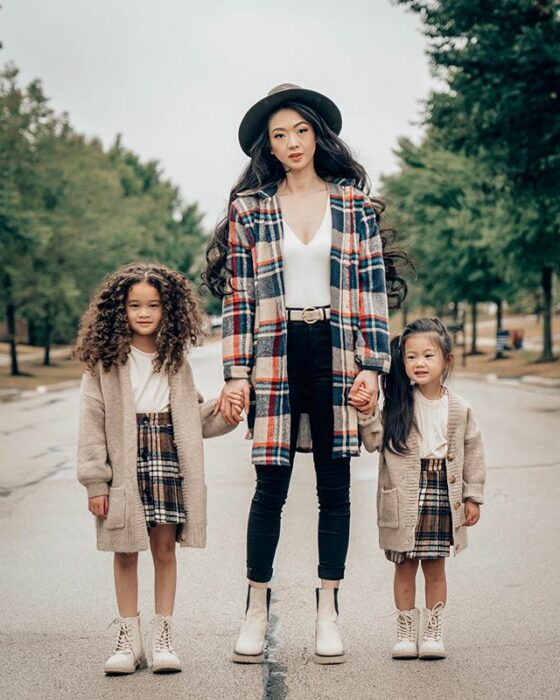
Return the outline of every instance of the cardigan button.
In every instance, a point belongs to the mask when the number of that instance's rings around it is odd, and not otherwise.
[[[447,456],[448,461],[453,461],[455,457],[456,456],[452,453],[449,453]]]
[[[457,532],[460,530],[461,526],[456,526],[455,529],[456,533]]]
[[[460,508],[461,506],[461,502],[457,501],[456,503],[455,501],[454,507],[456,510]]]
[[[149,423],[149,418],[146,416],[144,416],[142,420],[142,423],[145,425]]]
[[[449,483],[453,484],[454,483],[456,482],[456,477],[453,475],[452,474],[449,478]]]

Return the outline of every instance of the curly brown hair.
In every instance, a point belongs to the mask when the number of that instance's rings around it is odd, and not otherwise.
[[[157,350],[153,363],[154,371],[158,372],[163,369],[171,374],[177,372],[183,363],[186,350],[201,343],[205,334],[203,317],[194,293],[189,283],[183,275],[160,264],[137,262],[125,265],[106,277],[94,295],[87,310],[81,319],[80,329],[74,348],[74,354],[93,374],[99,361],[106,373],[114,366],[125,364],[130,350],[131,332],[127,318],[126,303],[130,288],[139,283],[147,283],[160,291],[162,307],[162,318],[156,341]]]

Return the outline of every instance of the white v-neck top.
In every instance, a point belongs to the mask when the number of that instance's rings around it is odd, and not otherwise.
[[[284,221],[283,262],[286,308],[304,308],[312,306],[330,306],[330,256],[332,236],[332,218],[329,196],[323,218],[315,235],[307,245],[302,242],[288,224]]]
[[[169,383],[167,373],[163,370],[157,373],[154,372],[152,363],[155,353],[146,353],[131,345],[129,355],[130,375],[135,404],[137,413],[164,412],[168,408],[170,399]]]
[[[441,398],[434,400],[426,399],[416,387],[414,393],[415,418],[420,436],[420,458],[445,458],[447,454],[448,400],[447,390]]]

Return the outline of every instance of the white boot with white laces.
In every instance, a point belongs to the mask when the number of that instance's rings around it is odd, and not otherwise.
[[[182,669],[181,663],[173,648],[172,641],[172,620],[171,616],[163,616],[157,613],[152,621],[151,653],[152,663],[152,671],[155,673],[169,673],[180,672]]]
[[[397,642],[393,648],[392,653],[392,658],[397,659],[409,659],[418,657],[418,645],[419,609],[415,608],[408,611],[398,611],[397,624]]]
[[[315,649],[314,662],[320,664],[336,664],[345,662],[344,648],[337,622],[338,618],[338,588],[330,589],[316,588],[317,614],[315,641]]]
[[[443,642],[442,633],[442,612],[444,608],[444,603],[439,602],[431,609],[424,609],[425,616],[423,632],[420,642],[419,655],[419,659],[439,659],[447,657]]]
[[[108,674],[132,674],[138,669],[146,668],[147,664],[145,652],[143,646],[140,628],[140,618],[137,616],[128,618],[115,618],[111,624],[119,624],[119,630],[112,655],[105,664],[104,671]]]
[[[249,585],[248,590],[246,608],[246,615],[233,651],[232,660],[237,663],[262,663],[264,659],[264,648],[268,622],[271,588],[256,588]]]

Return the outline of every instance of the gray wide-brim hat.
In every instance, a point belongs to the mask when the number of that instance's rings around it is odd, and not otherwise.
[[[267,96],[257,102],[247,111],[240,124],[238,135],[242,149],[248,156],[255,140],[261,132],[272,113],[288,102],[296,101],[312,108],[322,116],[332,131],[339,135],[342,125],[342,117],[339,109],[333,101],[320,93],[300,87],[294,84],[285,83],[277,86],[270,90]]]

